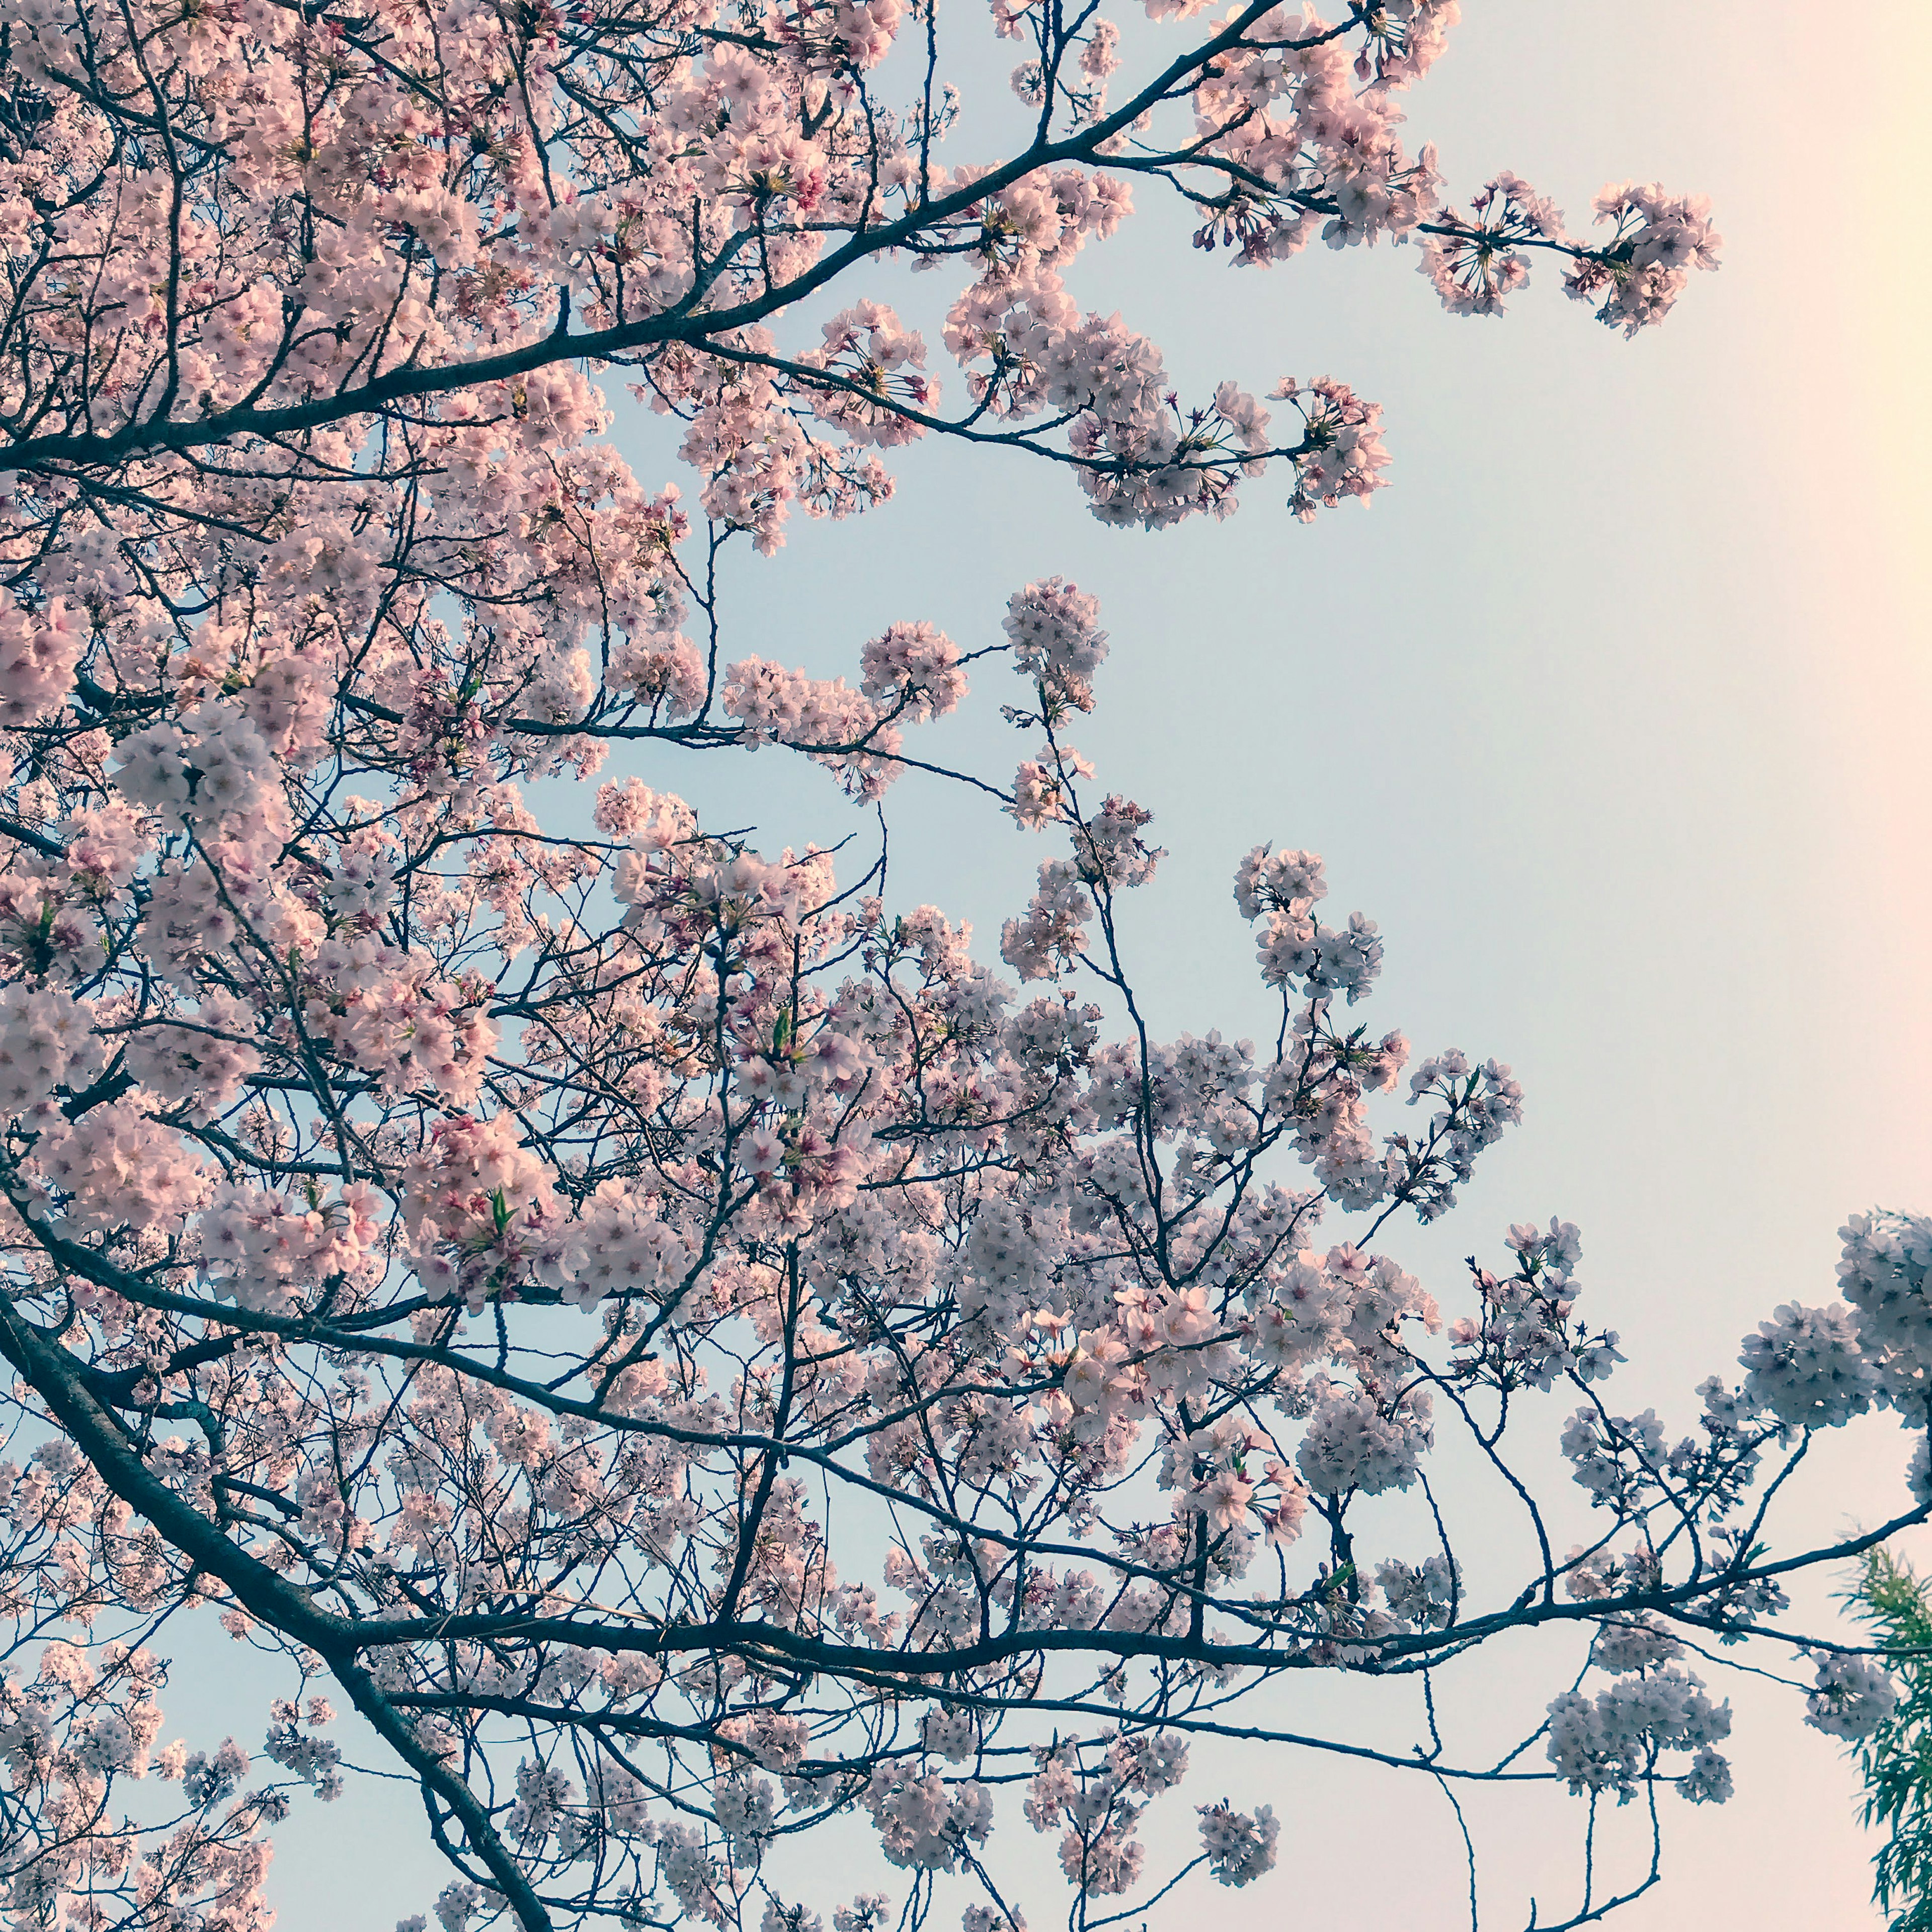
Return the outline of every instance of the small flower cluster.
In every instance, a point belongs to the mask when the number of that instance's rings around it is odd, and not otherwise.
[[[1713,1748],[1729,1736],[1732,1722],[1728,1704],[1713,1704],[1699,1679],[1672,1664],[1624,1676],[1592,1696],[1576,1690],[1562,1694],[1549,1705],[1546,1752],[1550,1761],[1574,1792],[1609,1792],[1627,1802],[1647,1773],[1648,1754],[1660,1749],[1692,1752],[1690,1768],[1678,1779],[1681,1794],[1690,1801],[1723,1800],[1731,1788],[1728,1766]]]

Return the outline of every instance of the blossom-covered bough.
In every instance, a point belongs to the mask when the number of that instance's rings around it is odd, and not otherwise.
[[[434,1909],[449,1931],[611,1925],[920,1924],[943,1904],[974,1932],[1050,1907],[1024,1893],[992,1834],[1034,1829],[1056,1844],[1077,1927],[1138,1916],[1178,1875],[1143,1870],[1142,1814],[1183,1780],[1191,1742],[1235,1732],[1458,1780],[1553,1780],[1598,1796],[1721,1799],[1727,1718],[1684,1660],[1781,1622],[1790,1571],[1877,1540],[1781,1554],[1766,1511],[1816,1430],[1891,1404],[1912,1426],[1932,1357],[1932,1223],[1855,1222],[1843,1303],[1780,1310],[1676,1442],[1601,1394],[1618,1339],[1577,1314],[1575,1231],[1510,1231],[1509,1259],[1435,1298],[1376,1244],[1399,1215],[1443,1213],[1480,1152],[1518,1117],[1508,1068],[1446,1052],[1414,1069],[1353,1012],[1382,958],[1372,923],[1325,919],[1320,862],[1258,848],[1234,896],[1279,1000],[1274,1036],[1156,1039],[1116,922],[1155,867],[1148,812],[1100,788],[1070,741],[1106,653],[1097,604],[1059,580],[1026,586],[962,648],[927,622],[896,622],[860,650],[856,686],[728,647],[718,560],[736,541],[775,550],[793,507],[861,512],[890,493],[880,452],[931,433],[1005,446],[1065,466],[1108,522],[1156,526],[1271,469],[1310,515],[1370,494],[1385,464],[1377,410],[1336,381],[1172,392],[1157,348],[1062,279],[1141,187],[1192,205],[1198,245],[1264,266],[1325,241],[1417,243],[1451,310],[1492,313],[1540,255],[1606,322],[1655,321],[1714,263],[1702,206],[1648,186],[1610,190],[1592,238],[1512,176],[1446,207],[1394,104],[1438,51],[1454,0],[1355,5],[1337,22],[1252,4],[1216,22],[1162,0],[1130,32],[1054,0],[993,1],[1030,131],[1003,159],[942,162],[966,138],[946,80],[986,24],[896,1],[5,0],[0,5],[0,1342],[16,1459],[2,1466],[11,1674],[0,1684],[0,1916],[18,1927],[266,1925],[266,1834],[302,1786],[326,1801],[352,1773],[332,1733],[337,1706],[420,1788],[425,1829],[455,1869]],[[713,836],[641,757],[776,745],[874,803],[919,758],[908,735],[965,697],[969,664],[1004,658],[1028,754],[1010,782],[951,776],[1046,833],[1055,853],[987,963],[962,928],[834,857]],[[1301,1735],[1270,1686],[1298,1672],[1415,1679],[1418,1691],[1500,1633],[1549,1626],[1552,1690],[1537,1733],[1499,1762]],[[265,1741],[166,1745],[156,1645],[184,1613],[217,1616],[280,1663]],[[617,373],[680,427],[696,512],[640,486],[592,377]],[[1814,1636],[1812,1721],[1844,1736],[1888,1707],[1882,1670]],[[1274,1862],[1275,1813],[1198,1806],[1198,1856],[1214,1878],[1245,1886]],[[1583,1546],[1554,1540],[1532,1481],[1504,1451],[1562,1450],[1601,1512]],[[882,299],[907,266],[939,274],[946,350],[964,373],[950,413],[921,338]],[[856,1818],[877,1840],[879,1883],[828,1888],[789,1842]],[[1520,1526],[1524,1566],[1498,1588],[1457,1547],[1478,1516]],[[1492,1481],[1447,1491],[1428,1475],[1446,1426]],[[527,802],[582,780],[584,807],[545,825]],[[1370,1126],[1406,1080],[1406,1130]]]

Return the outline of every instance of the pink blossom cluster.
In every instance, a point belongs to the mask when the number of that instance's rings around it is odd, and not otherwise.
[[[40,1111],[58,1090],[83,1090],[103,1063],[102,1046],[93,1031],[88,1010],[58,986],[16,979],[0,989],[0,1106],[13,1118]]]
[[[1829,1736],[1855,1742],[1868,1737],[1891,1716],[1899,1700],[1897,1688],[1882,1665],[1871,1658],[1841,1654],[1828,1656],[1818,1662],[1815,1688],[1807,1700],[1808,1721]]]
[[[1615,1330],[1593,1332],[1574,1315],[1582,1290],[1574,1270],[1581,1253],[1581,1238],[1574,1226],[1553,1217],[1546,1232],[1528,1222],[1511,1227],[1507,1244],[1519,1258],[1514,1272],[1502,1276],[1472,1264],[1481,1306],[1478,1316],[1460,1318],[1450,1328],[1451,1339],[1464,1353],[1454,1364],[1457,1377],[1502,1390],[1520,1385],[1548,1390],[1559,1377],[1587,1384],[1603,1380],[1624,1359],[1616,1347],[1620,1336]]]
[[[1596,220],[1612,228],[1612,243],[1576,259],[1564,274],[1566,291],[1575,299],[1597,304],[1598,319],[1629,335],[1664,320],[1686,286],[1690,270],[1714,271],[1718,266],[1722,239],[1712,230],[1708,198],[1672,194],[1658,185],[1629,183],[1606,189],[1594,200]]]
[[[1676,1780],[1680,1794],[1692,1802],[1721,1800],[1731,1790],[1729,1766],[1714,1747],[1729,1736],[1732,1724],[1729,1706],[1713,1704],[1700,1679],[1671,1664],[1621,1677],[1594,1695],[1568,1691],[1551,1702],[1549,1711],[1548,1758],[1575,1791],[1610,1792],[1622,1799],[1633,1794],[1649,1752],[1668,1750],[1691,1753],[1690,1763]]]
[[[34,722],[62,706],[85,644],[76,614],[69,610],[63,600],[51,600],[43,612],[34,612],[9,600],[0,609],[0,728],[13,730]]]
[[[382,1270],[382,1218],[368,1183],[352,1183],[332,1202],[314,1187],[298,1196],[245,1183],[223,1182],[218,1186],[200,1223],[203,1273],[213,1291],[256,1312],[283,1313],[294,1309],[320,1284],[351,1281],[366,1284],[370,1272]]]
[[[1093,677],[1107,654],[1107,634],[1098,628],[1099,601],[1056,577],[1028,586],[1010,598],[1003,627],[1010,642],[1016,664],[1024,674],[1037,680],[1048,708],[1090,711],[1094,707]]]

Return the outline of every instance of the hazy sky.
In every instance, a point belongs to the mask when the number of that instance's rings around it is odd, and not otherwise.
[[[1595,326],[1545,272],[1501,322],[1444,316],[1406,250],[1311,254],[1263,274],[1192,256],[1181,219],[1155,202],[1070,278],[1083,305],[1122,310],[1161,344],[1183,393],[1331,372],[1385,405],[1394,488],[1301,527],[1263,481],[1232,522],[1148,536],[1100,528],[1063,474],[1018,458],[950,449],[909,453],[894,503],[848,526],[796,525],[784,552],[736,576],[730,650],[847,671],[861,640],[898,617],[929,616],[970,649],[992,639],[1011,590],[1057,571],[1100,596],[1114,643],[1096,720],[1075,735],[1107,783],[1152,806],[1169,862],[1135,909],[1132,940],[1160,1030],[1255,1030],[1266,1017],[1228,880],[1239,854],[1263,838],[1324,851],[1334,898],[1381,922],[1388,964],[1366,1018],[1512,1063],[1528,1091],[1524,1127],[1494,1151],[1444,1230],[1389,1244],[1448,1298],[1462,1253],[1497,1251],[1509,1221],[1558,1213],[1582,1226],[1589,1307],[1626,1336],[1612,1405],[1690,1424],[1696,1381],[1733,1368],[1739,1335],[1782,1300],[1829,1299],[1843,1216],[1870,1204],[1932,1206],[1932,1034],[1924,986],[1932,922],[1932,679],[1928,676],[1926,256],[1894,212],[1914,178],[1932,34],[1915,5],[1465,0],[1466,22],[1409,106],[1412,140],[1436,140],[1455,193],[1513,168],[1579,219],[1604,182],[1634,176],[1712,194],[1726,250],[1664,328],[1628,344]],[[1782,1932],[1874,1923],[1850,1771],[1786,1694],[1735,1685],[1737,1798],[1722,1810],[1667,1802],[1666,1885],[1617,1922],[1630,1932],[1696,1924]],[[1312,1760],[1231,1761],[1223,1780],[1200,1754],[1185,1800],[1270,1801],[1286,1819],[1282,1870],[1213,1910],[1231,1928],[1318,1922],[1345,1911],[1420,1932],[1468,1924],[1441,1862],[1453,1825],[1430,1792],[1342,1778]],[[972,918],[988,957],[1048,848],[944,788],[908,784],[894,801],[894,898]],[[290,1824],[276,1860],[284,1932],[388,1924],[430,1899],[382,1876],[396,1839],[365,1804],[350,1861]],[[854,829],[832,787],[765,758],[641,772],[778,844]],[[1834,1442],[1798,1517],[1822,1534],[1891,1513],[1906,1450],[1883,1424]],[[1532,1826],[1492,1806],[1486,1926],[1522,1924],[1528,1886],[1566,1869],[1571,1849],[1540,1834],[1581,1814],[1544,1797]],[[1009,772],[1018,746],[989,716],[1014,691],[982,691],[974,716],[930,741]],[[646,483],[674,474],[660,432],[626,420],[623,440]],[[1555,1690],[1527,1658],[1490,1666],[1535,1706]]]

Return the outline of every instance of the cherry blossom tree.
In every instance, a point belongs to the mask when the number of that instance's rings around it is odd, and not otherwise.
[[[1846,1229],[1842,1298],[1780,1309],[1682,1436],[1612,1409],[1619,1338],[1580,1314],[1577,1232],[1559,1218],[1431,1292],[1379,1244],[1408,1215],[1432,1221],[1520,1114],[1506,1066],[1409,1044],[1354,1019],[1383,942],[1360,914],[1330,922],[1318,857],[1257,845],[1234,875],[1278,1023],[1262,1043],[1160,1038],[1145,1018],[1118,910],[1162,857],[1143,806],[1105,788],[1068,737],[1097,701],[1106,634],[1096,599],[1053,578],[1016,589],[956,644],[915,614],[860,646],[856,682],[824,680],[730,645],[718,596],[730,546],[770,553],[807,517],[859,513],[891,493],[883,452],[952,437],[1062,466],[1096,516],[1157,529],[1267,478],[1310,518],[1381,485],[1377,406],[1337,380],[1174,392],[1157,348],[1121,317],[1083,312],[1066,279],[1137,193],[1179,196],[1198,248],[1256,269],[1320,240],[1412,247],[1451,313],[1492,315],[1545,262],[1600,321],[1628,333],[1666,314],[1719,244],[1701,202],[1652,185],[1612,188],[1574,233],[1514,176],[1444,200],[1437,155],[1404,145],[1397,104],[1433,61],[1454,0],[1354,3],[1336,23],[1270,5],[1153,0],[1124,28],[1060,0],[992,0],[992,35],[1013,40],[1025,130],[991,160],[942,160],[964,136],[949,74],[984,53],[988,23],[897,0],[0,0],[0,1342],[15,1458],[0,1467],[10,1673],[0,1683],[0,1911],[16,1927],[266,1927],[267,1832],[352,1777],[336,1711],[420,1790],[424,1829],[453,1868],[434,1910],[447,1932],[489,1924],[841,1931],[963,1912],[969,1932],[1069,1910],[1078,1927],[1140,1918],[1185,1871],[1258,1881],[1275,1864],[1282,1822],[1263,1793],[1193,1806],[1196,1847],[1174,1870],[1149,1864],[1142,1814],[1230,1733],[1347,1754],[1433,1801],[1473,1780],[1542,1782],[1599,1799],[1722,1801],[1726,1708],[1693,1668],[1714,1643],[1797,1647],[1811,1721],[1855,1740],[1880,1722],[1893,1692],[1871,1654],[1794,1625],[1784,1580],[1932,1514],[1924,1436],[1894,1520],[1868,1538],[1784,1552],[1771,1544],[1772,1502],[1820,1430],[1887,1406],[1926,1425],[1932,1221],[1862,1217]],[[776,746],[823,766],[854,797],[932,770],[1050,843],[1033,901],[1006,926],[996,966],[939,909],[890,904],[883,851],[869,863],[706,829],[672,788],[680,756]],[[166,1667],[155,1646],[184,1616],[215,1617],[286,1675],[263,1738],[163,1743]],[[1534,1733],[1499,1760],[1460,1758],[1439,1732],[1431,1687],[1510,1633],[1544,1632]],[[1272,1694],[1298,1672],[1406,1679],[1426,1739],[1412,1754],[1291,1729]],[[917,727],[1004,679],[1024,755],[1010,780],[917,753]],[[685,479],[641,483],[606,436],[620,382],[680,435]],[[886,296],[918,271],[941,278],[946,382]],[[862,1828],[877,1872],[852,1884],[790,1858],[791,1840]],[[1501,1586],[1458,1547],[1500,1508],[1520,1534],[1520,1568]],[[1546,1479],[1586,1490],[1596,1533],[1574,1548],[1552,1540]],[[1066,1896],[1022,1897],[1010,1845],[1056,1850]],[[1575,1925],[1655,1881],[1649,1865],[1609,1888],[1592,1870]],[[1460,1475],[1431,1480],[1438,1430],[1462,1444]]]

